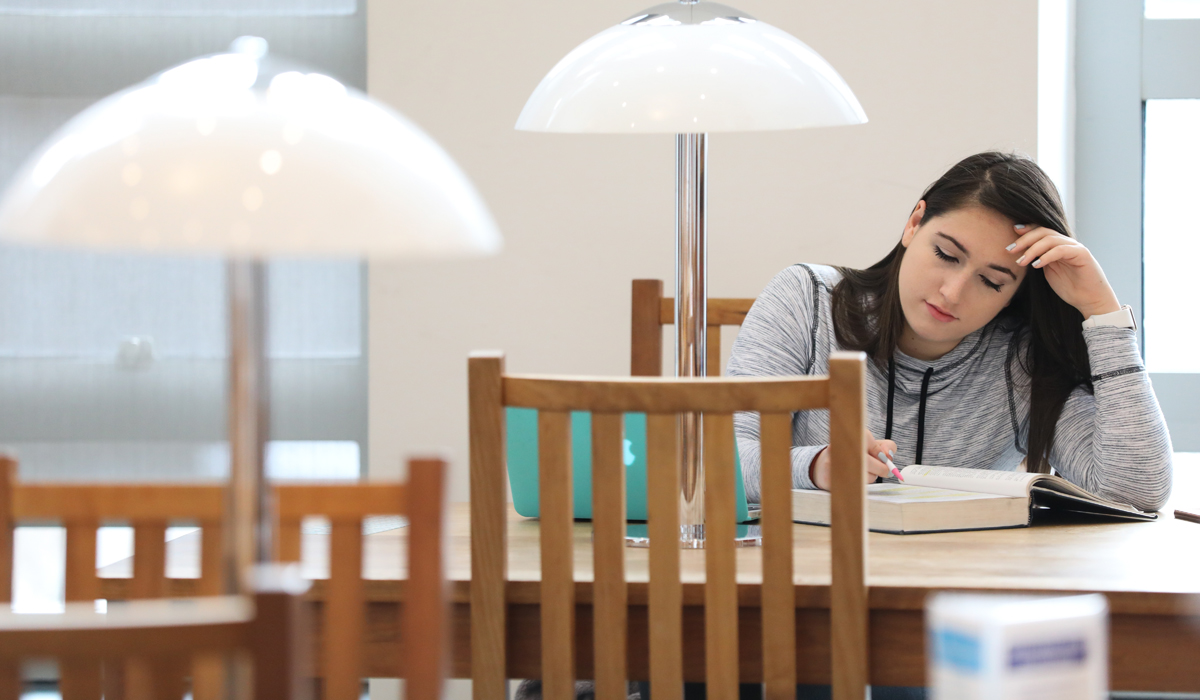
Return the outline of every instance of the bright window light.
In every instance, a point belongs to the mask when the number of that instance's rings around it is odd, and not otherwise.
[[[1195,194],[1200,191],[1200,131],[1200,99],[1172,100],[1147,100],[1145,121],[1144,248],[1145,308],[1144,315],[1146,363],[1149,371],[1163,373],[1200,373],[1200,328],[1189,321],[1194,315],[1195,260],[1200,259],[1200,202]]]
[[[1145,17],[1151,19],[1193,19],[1200,18],[1200,0],[1145,0]]]
[[[172,17],[252,16],[334,16],[355,14],[356,0],[0,0],[0,15],[59,16]]]

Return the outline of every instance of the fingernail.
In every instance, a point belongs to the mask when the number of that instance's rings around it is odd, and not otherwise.
[[[883,451],[880,451],[877,456],[880,462],[885,462],[887,461],[887,457]]]
[[[1026,255],[1021,255],[1016,261],[1017,264],[1021,264],[1026,258]]]
[[[890,456],[893,460],[895,458],[894,451],[895,450],[889,450],[888,452],[889,458]]]
[[[1020,230],[1025,229],[1027,226],[1024,224],[1016,224],[1014,227],[1015,229]]]
[[[1010,252],[1014,250],[1017,244],[1016,242],[1015,242],[1011,244],[1007,246],[1006,245],[1006,250]]]
[[[1042,264],[1042,262],[1040,258],[1031,263],[1032,266],[1036,268],[1040,267]]]

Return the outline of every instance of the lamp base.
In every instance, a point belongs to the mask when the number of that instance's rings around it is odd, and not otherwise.
[[[752,547],[761,546],[762,542],[761,524],[756,523],[740,524],[736,526],[735,547]],[[704,525],[681,526],[679,545],[680,549],[705,549]],[[636,548],[647,548],[651,545],[646,523],[627,523],[626,546]]]

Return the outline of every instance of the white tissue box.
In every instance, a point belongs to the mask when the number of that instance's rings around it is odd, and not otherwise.
[[[945,593],[933,595],[927,603],[928,680],[933,700],[1104,700],[1108,690],[1108,641],[1107,602],[1102,595],[1041,597]]]

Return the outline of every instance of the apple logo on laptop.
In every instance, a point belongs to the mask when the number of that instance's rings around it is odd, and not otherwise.
[[[632,441],[626,438],[623,442],[624,451],[623,458],[624,463],[627,467],[633,464],[635,460],[635,456],[631,449]]]

